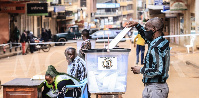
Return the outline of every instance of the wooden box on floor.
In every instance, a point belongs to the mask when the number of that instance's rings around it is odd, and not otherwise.
[[[2,85],[3,87],[3,98],[41,98],[42,94],[41,92],[41,88],[38,88],[38,86],[45,80],[30,80],[30,78],[17,78],[15,79],[10,81]]]

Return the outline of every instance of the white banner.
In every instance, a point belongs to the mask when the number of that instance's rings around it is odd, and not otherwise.
[[[58,0],[53,0],[52,4],[53,3],[54,4],[58,4]]]

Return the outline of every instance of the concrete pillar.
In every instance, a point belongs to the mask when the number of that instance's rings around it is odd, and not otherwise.
[[[14,23],[15,27],[16,25],[17,27],[20,32],[21,35],[23,31],[22,29],[21,31],[21,20],[20,19],[21,15],[17,15],[16,17],[15,15],[16,21]]]
[[[42,20],[41,18],[42,24],[42,28],[44,28],[44,22],[45,16],[41,16]]]
[[[190,22],[191,18],[190,7],[190,2],[192,1],[188,0],[187,3],[187,10],[184,11],[184,34],[190,34],[191,30],[191,20]],[[180,42],[182,42],[181,45],[188,44],[189,44],[190,37],[184,37],[182,41]]]
[[[34,36],[37,36],[38,33],[37,28],[37,16],[33,16],[33,30]]]
[[[186,17],[184,17],[185,19],[185,23],[184,27],[186,28],[185,34],[190,34],[191,28],[191,17],[190,4],[191,0],[188,0],[188,4],[186,12],[184,16]]]
[[[91,0],[86,0],[87,4],[86,3],[87,9],[87,14],[88,18],[87,16],[87,22],[91,22],[91,8],[90,10],[91,6],[90,3],[91,5]]]
[[[81,0],[78,0],[78,5],[76,6],[80,7],[80,4]]]
[[[31,16],[30,19],[31,19],[29,25],[30,23],[30,32],[31,30],[34,34],[33,30],[34,32],[34,16]]]
[[[136,20],[137,18],[137,0],[133,0],[133,11],[134,11],[133,15],[133,19]]]
[[[199,0],[195,0],[195,30],[196,34],[199,34]],[[199,36],[196,36],[195,45],[195,46],[199,48]]]
[[[57,34],[56,27],[57,27],[57,23],[55,18],[51,18],[50,21],[50,25],[51,23],[50,27],[52,35],[55,34]]]

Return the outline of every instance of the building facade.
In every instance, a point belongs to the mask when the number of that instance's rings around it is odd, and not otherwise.
[[[55,34],[65,32],[69,26],[74,25],[76,21],[78,21],[82,20],[86,22],[90,22],[94,21],[94,14],[96,11],[96,0],[33,0],[22,0],[18,1],[4,0],[0,0],[0,24],[2,25],[0,28],[1,32],[0,33],[0,44],[5,43],[7,43],[10,39],[10,41],[14,42],[14,34],[13,32],[15,27],[17,27],[21,35],[24,30],[28,31],[32,31],[35,37],[41,38],[42,28],[51,30],[52,35]],[[37,7],[39,8],[44,6],[37,6],[44,2],[44,5],[47,5],[45,9],[47,9],[47,12],[43,13],[37,13],[43,11],[33,11],[30,15],[30,8],[29,10],[31,3],[33,7]],[[5,10],[3,9],[6,8]]]
[[[137,8],[136,4],[136,0],[99,0],[96,5],[97,7],[97,11],[95,15],[95,18],[97,22],[99,27],[102,28],[120,28],[121,24],[123,24],[123,23],[128,21],[129,20],[133,20],[133,19],[135,20],[137,16],[136,12]]]
[[[146,0],[147,9],[148,11],[146,12],[148,19],[150,19],[154,17],[159,17],[163,19],[165,24],[164,30],[164,34],[167,35],[175,35],[194,34],[199,34],[199,0],[182,0],[181,2],[178,0]],[[171,37],[167,39],[170,40],[170,44],[171,43],[177,44],[183,46],[187,44],[190,44],[190,37],[188,36],[186,37]],[[196,36],[195,43],[194,47],[199,47],[199,36]]]
[[[52,11],[49,3],[51,3],[46,1],[41,1],[37,0],[33,1],[24,0],[18,1],[0,0],[0,9],[1,7],[0,16],[0,25],[1,23],[4,27],[1,26],[0,29],[4,32],[0,32],[1,37],[3,37],[0,40],[0,44],[5,43],[6,43],[9,41],[15,42],[15,35],[13,31],[16,26],[20,32],[21,35],[24,30],[28,31],[32,31],[35,37],[41,37],[41,32],[42,28],[47,29],[51,29],[52,34],[53,33],[57,32],[56,27],[56,17],[52,16],[53,9]],[[32,11],[30,15],[30,10],[28,9],[30,6],[31,3],[34,7],[38,7],[46,5],[47,6],[41,9],[46,9],[45,15],[44,13],[32,13]],[[41,4],[41,3],[45,5],[39,5],[39,6],[36,4]],[[42,12],[41,10],[37,12]],[[2,9],[5,8],[7,9]],[[48,14],[49,12],[49,16]],[[10,10],[7,10],[8,9]]]

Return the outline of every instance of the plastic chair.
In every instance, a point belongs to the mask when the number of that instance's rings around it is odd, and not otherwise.
[[[76,87],[81,88],[81,96],[78,98],[88,98],[87,84],[88,81],[87,78],[85,79],[79,82],[81,83],[78,85],[66,85],[66,88],[78,88]],[[71,97],[63,97],[66,98],[73,98]]]
[[[188,54],[189,52],[189,48],[193,48],[192,49],[194,53],[194,44],[195,36],[193,35],[191,36],[189,37],[191,37],[190,40],[190,45],[184,45],[187,49]]]

